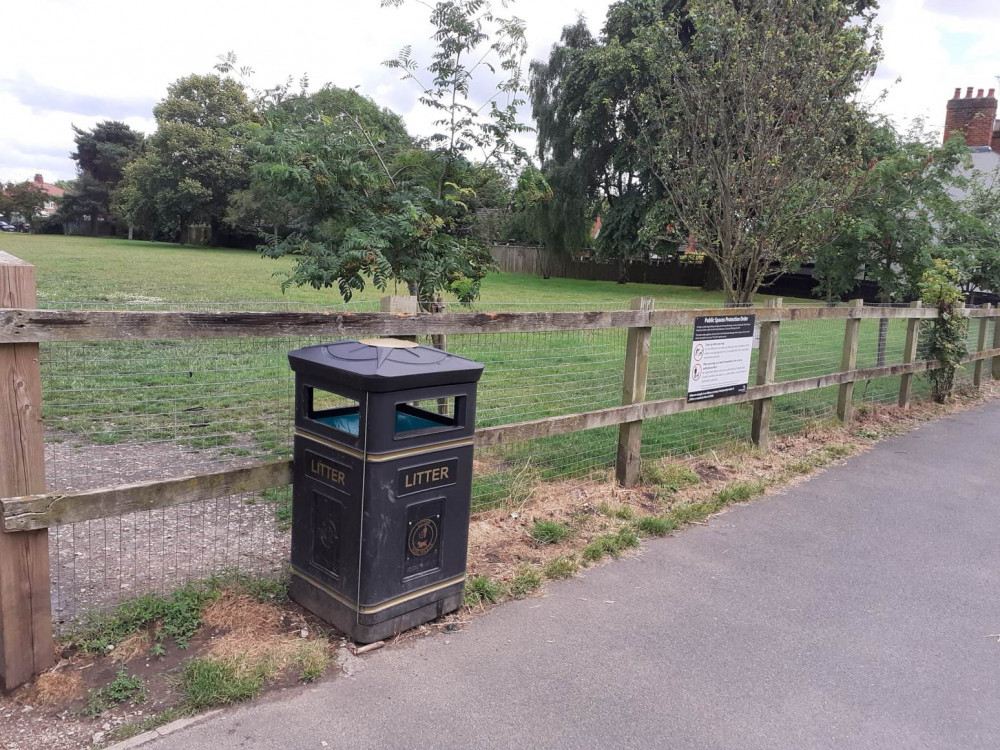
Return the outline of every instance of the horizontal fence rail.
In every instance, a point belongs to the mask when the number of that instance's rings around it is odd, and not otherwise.
[[[934,319],[937,314],[934,309],[908,308],[806,306],[785,308],[763,307],[641,311],[487,313],[483,312],[424,314],[273,312],[91,311],[32,309],[0,309],[0,344],[62,342],[155,340],[217,338],[306,336],[348,337],[353,336],[518,333],[691,325],[696,317],[753,314],[758,322],[848,319]],[[970,318],[993,317],[995,310],[965,309],[962,314]]]

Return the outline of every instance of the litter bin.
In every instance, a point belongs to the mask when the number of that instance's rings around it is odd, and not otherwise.
[[[290,596],[360,644],[381,640],[459,608],[465,583],[471,489],[476,390],[484,365],[437,349],[395,339],[369,339],[309,347],[289,353],[290,366],[296,374],[293,507]]]

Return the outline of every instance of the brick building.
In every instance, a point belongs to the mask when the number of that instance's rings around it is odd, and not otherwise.
[[[42,174],[36,173],[33,180],[34,185],[45,193],[48,198],[41,212],[41,216],[48,216],[54,213],[58,208],[59,201],[63,196],[65,192],[60,186],[44,182]]]
[[[984,89],[979,89],[973,97],[973,87],[968,87],[963,98],[961,88],[954,89],[954,95],[947,103],[943,139],[947,140],[955,132],[964,135],[969,151],[973,169],[961,171],[968,176],[991,184],[1000,169],[1000,123],[997,119],[998,103],[994,88],[990,88],[984,97]],[[950,191],[953,197],[960,199],[965,197],[967,191],[954,186]]]

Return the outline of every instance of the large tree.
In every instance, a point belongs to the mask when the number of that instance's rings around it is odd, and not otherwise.
[[[683,10],[645,30],[646,67],[656,79],[642,97],[652,126],[644,130],[668,203],[677,218],[680,239],[693,234],[699,247],[719,269],[728,301],[747,303],[774,269],[791,268],[812,255],[836,229],[836,217],[858,184],[856,171],[865,115],[854,101],[881,57],[872,10],[837,0],[690,0]]]
[[[436,157],[421,150],[406,131],[400,118],[354,91],[328,87],[312,95],[294,96],[269,112],[250,146],[256,160],[252,190],[266,200],[281,201],[281,215],[272,221],[279,229],[267,235],[261,250],[266,257],[293,256],[296,266],[283,283],[336,288],[345,301],[370,282],[382,290],[398,283],[428,305],[436,292],[449,291],[466,303],[476,298],[481,279],[491,266],[489,254],[475,236],[456,233],[456,224],[464,215],[464,201],[472,194],[448,180],[439,199]]]
[[[143,227],[149,232],[173,238],[182,238],[187,227],[195,223],[211,224],[213,241],[217,241],[231,196],[248,185],[250,177],[250,162],[245,149],[250,124],[259,118],[241,84],[224,75],[188,75],[168,87],[167,97],[153,108],[158,130],[149,139],[145,153],[126,168],[116,205],[131,223]]]
[[[97,221],[113,219],[111,195],[122,180],[125,167],[140,155],[145,139],[142,133],[132,130],[127,124],[117,121],[103,121],[89,131],[74,126],[76,149],[70,156],[77,162],[78,176],[62,198],[58,215],[64,219],[78,220],[89,216],[92,233],[96,231]]]
[[[600,256],[619,262],[621,282],[626,280],[630,261],[649,253],[655,243],[640,234],[648,213],[660,198],[661,188],[652,171],[647,141],[639,136],[649,127],[640,98],[654,82],[654,68],[649,65],[648,42],[641,30],[662,21],[680,4],[674,0],[623,0],[611,6],[600,38],[594,38],[582,17],[563,30],[560,43],[554,45],[547,60],[532,63],[532,110],[538,124],[538,154],[544,174],[553,188],[547,243],[556,249],[583,244],[594,208],[601,214],[602,228],[597,243]]]

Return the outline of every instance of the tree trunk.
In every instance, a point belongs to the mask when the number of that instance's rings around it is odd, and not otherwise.
[[[627,284],[629,281],[628,268],[629,262],[627,258],[620,257],[618,261],[618,284]]]
[[[536,253],[540,274],[543,279],[550,279],[550,274],[549,261],[547,249],[543,248],[536,248]]]

